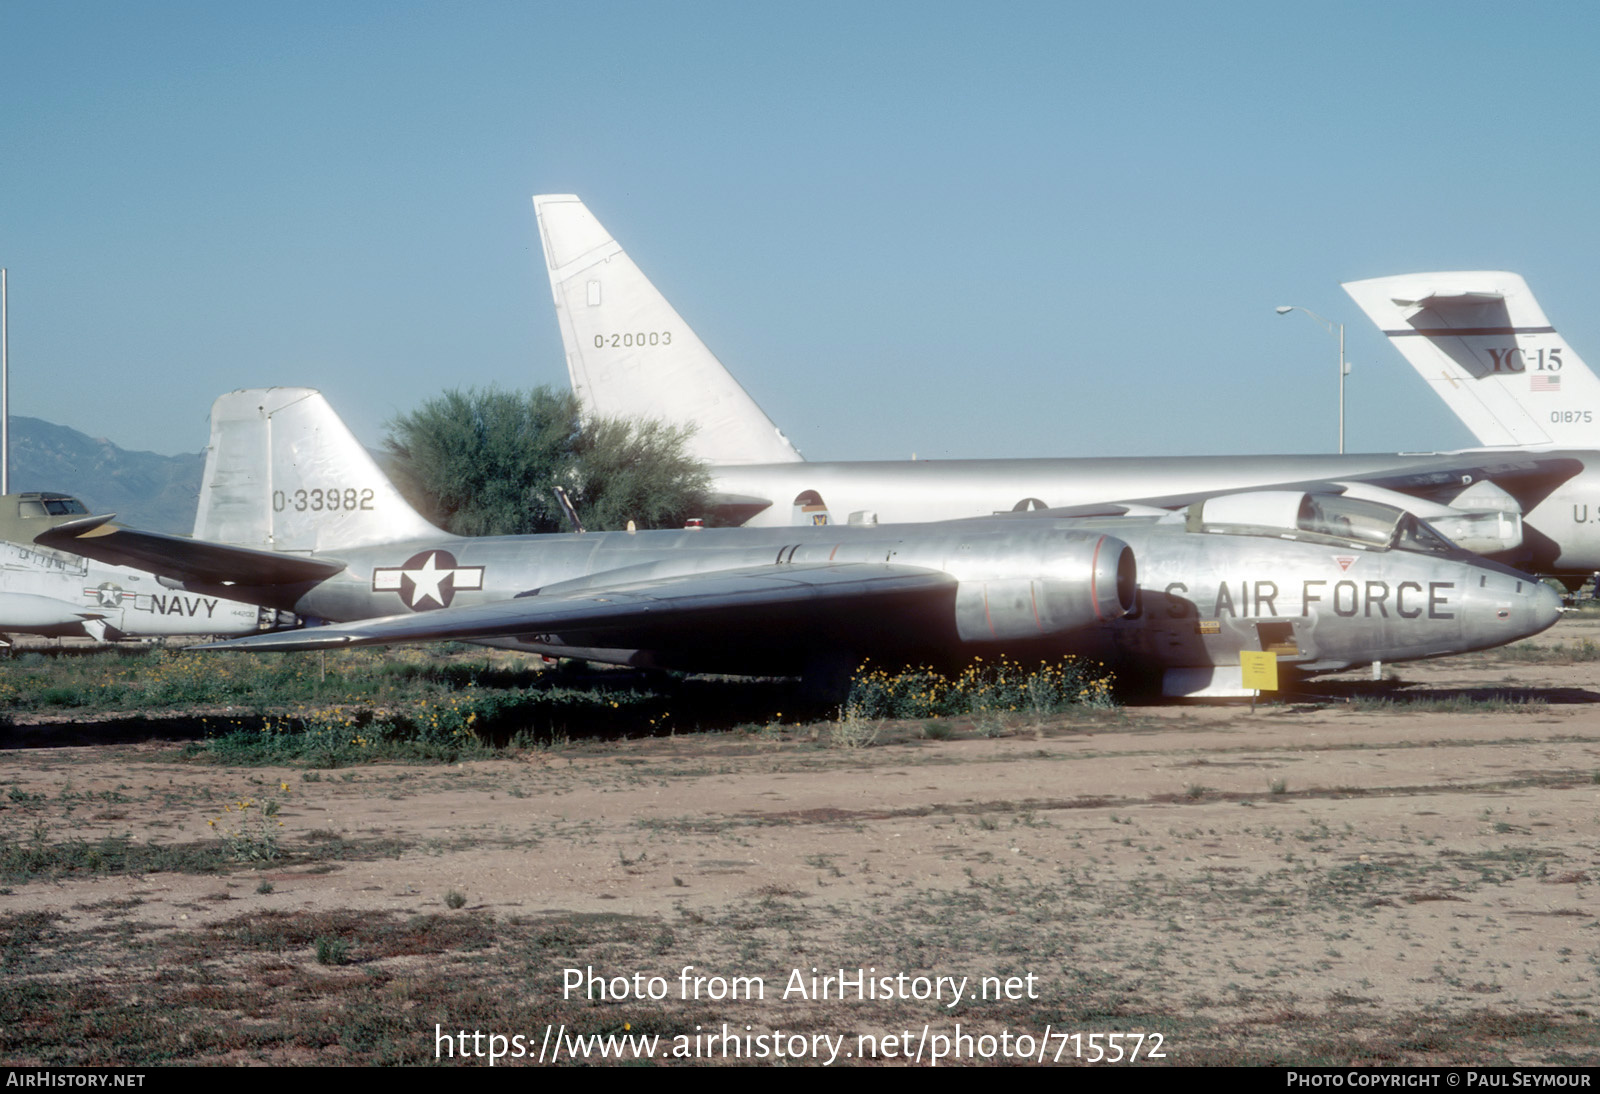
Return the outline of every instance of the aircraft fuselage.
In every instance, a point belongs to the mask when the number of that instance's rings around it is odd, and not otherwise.
[[[662,579],[747,568],[878,563],[940,572],[953,578],[948,596],[919,600],[897,613],[848,606],[799,626],[781,613],[757,622],[723,620],[709,607],[702,627],[671,619],[656,632],[631,624],[624,649],[602,626],[575,632],[523,636],[526,647],[553,652],[580,646],[586,656],[618,646],[617,661],[699,671],[794,672],[822,646],[839,655],[936,662],[1006,652],[1021,657],[1089,654],[1130,673],[1238,665],[1240,650],[1276,649],[1283,664],[1324,672],[1374,660],[1398,661],[1495,646],[1546,628],[1559,614],[1557,597],[1525,575],[1455,550],[1446,555],[1374,547],[1291,531],[1224,532],[1188,529],[1179,513],[1175,517],[1064,521],[1047,517],[989,518],[901,527],[829,526],[430,540],[340,551],[347,570],[279,606],[311,618],[351,621],[502,602],[520,595],[560,596],[598,590],[644,589]],[[1121,589],[1111,555],[1125,543],[1136,561],[1138,577]]]
[[[1245,490],[1281,484],[1383,479],[1388,476],[1436,479],[1430,491],[1445,501],[1475,480],[1461,476],[1464,463],[1521,458],[1571,461],[1571,474],[1513,488],[1523,502],[1528,544],[1503,560],[1537,573],[1586,574],[1600,569],[1600,453],[1592,450],[1517,452],[1488,450],[1460,453],[1164,457],[1099,457],[1066,459],[875,461],[716,466],[712,470],[714,491],[722,497],[771,499],[772,504],[749,517],[746,527],[792,525],[805,517],[793,500],[814,493],[825,508],[830,523],[848,523],[866,513],[883,523],[949,520],[984,512],[1090,505],[1115,500],[1157,500],[1218,491]]]
[[[81,557],[32,545],[0,541],[0,632],[103,639],[122,637],[160,637],[184,635],[247,635],[263,629],[264,617],[260,608],[213,594],[197,594],[164,587],[149,575],[128,569],[95,563]]]

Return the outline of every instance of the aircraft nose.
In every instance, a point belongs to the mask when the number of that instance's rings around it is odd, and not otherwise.
[[[1495,624],[1506,642],[1535,635],[1549,628],[1561,618],[1562,598],[1549,584],[1523,576],[1516,596],[1512,597],[1509,605],[1502,600],[1494,605],[1496,617]]]
[[[1535,628],[1529,634],[1537,634],[1548,628],[1561,618],[1563,599],[1550,585],[1544,582],[1538,582],[1538,591],[1534,599],[1534,603],[1530,609],[1535,623]]]

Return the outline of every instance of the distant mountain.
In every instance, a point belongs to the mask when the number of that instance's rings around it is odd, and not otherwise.
[[[116,512],[119,522],[153,531],[187,534],[192,531],[205,458],[203,453],[173,456],[123,450],[108,440],[93,438],[70,428],[27,417],[11,417],[10,485],[13,492],[40,490],[76,495],[95,513]]]

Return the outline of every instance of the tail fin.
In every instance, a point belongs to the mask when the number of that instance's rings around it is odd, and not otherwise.
[[[696,427],[687,445],[691,455],[710,464],[794,463],[803,457],[634,264],[575,195],[542,195],[533,198],[573,389],[589,414],[630,419],[661,419],[672,425]]]
[[[337,551],[345,548],[443,535],[407,503],[319,392],[304,387],[236,390],[217,399],[212,410],[211,435],[194,530],[195,539],[279,552]]]
[[[1507,272],[1475,271],[1405,275],[1344,283],[1344,288],[1483,445],[1593,447],[1600,432],[1600,382],[1548,321],[1521,276]]]

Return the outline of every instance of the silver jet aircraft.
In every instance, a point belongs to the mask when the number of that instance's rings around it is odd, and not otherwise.
[[[1459,545],[1540,573],[1585,576],[1600,566],[1600,467],[1576,453],[1507,451],[1407,454],[806,462],[578,198],[569,194],[533,197],[572,386],[592,415],[654,419],[695,427],[690,451],[711,465],[718,515],[753,526],[942,520],[1005,511],[1079,506],[1129,498],[1166,505],[1219,492],[1285,484],[1401,505],[1427,520]]]
[[[104,564],[34,544],[34,536],[47,529],[89,514],[80,500],[63,494],[30,492],[0,496],[0,634],[31,634],[55,637],[85,637],[101,642],[125,638],[252,634],[277,624],[277,612],[211,595],[196,595],[164,587],[146,573]]]
[[[1300,673],[1335,671],[1361,662],[1410,660],[1499,645],[1544,630],[1560,613],[1556,594],[1527,576],[1463,552],[1409,512],[1380,502],[1293,490],[1230,494],[1171,511],[1114,504],[1070,517],[1026,514],[907,526],[848,525],[463,538],[441,532],[412,510],[318,393],[306,388],[235,391],[216,402],[194,539],[130,531],[93,516],[44,533],[45,544],[151,570],[192,592],[228,594],[332,624],[225,643],[220,648],[266,650],[316,649],[453,639],[487,641],[590,660],[696,671],[804,675],[838,684],[859,661],[954,664],[975,656],[1055,657],[1072,652],[1100,658],[1126,678],[1144,678],[1173,695],[1240,695],[1240,651],[1269,650]]]

